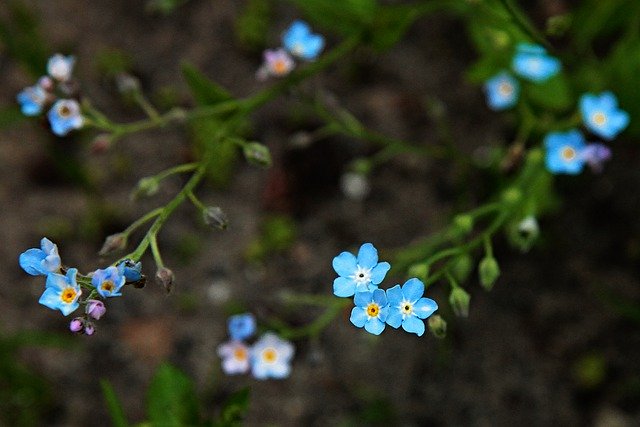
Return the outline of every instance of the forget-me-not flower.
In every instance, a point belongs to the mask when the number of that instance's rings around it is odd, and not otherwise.
[[[72,56],[65,56],[61,54],[56,54],[49,58],[47,65],[47,71],[50,76],[59,81],[62,82],[68,81],[71,77],[73,69],[75,62],[75,58]]]
[[[349,252],[343,252],[334,258],[332,264],[335,271],[340,276],[334,280],[333,286],[334,294],[340,297],[348,297],[353,296],[356,292],[367,291],[376,289],[383,280],[390,268],[390,264],[386,262],[378,262],[378,253],[374,246],[370,243],[365,243],[360,248],[357,257]]]
[[[120,296],[122,295],[120,291],[124,285],[126,280],[116,267],[112,266],[103,269],[99,269],[94,272],[92,278],[92,284],[103,298]]]
[[[506,72],[501,72],[487,81],[485,84],[485,90],[487,98],[487,103],[490,108],[497,111],[507,109],[514,106],[518,99],[520,87],[518,81]]]
[[[252,336],[256,329],[256,321],[254,316],[249,313],[244,313],[246,314],[241,314],[230,316],[227,322],[229,335],[234,340],[243,340]]]
[[[288,74],[293,70],[295,63],[293,59],[286,50],[281,48],[277,49],[267,49],[264,53],[264,63],[262,67],[259,71],[259,77],[262,78],[270,76],[278,77],[282,77]]]
[[[566,132],[553,132],[548,134],[544,139],[544,143],[546,150],[545,160],[547,169],[554,174],[579,174],[582,170],[585,164],[585,160],[582,153],[586,145],[584,137],[578,130],[574,129]]]
[[[324,37],[318,34],[312,33],[308,24],[302,21],[297,20],[289,27],[283,35],[282,40],[284,46],[292,55],[305,60],[314,60],[320,53],[324,46]]]
[[[424,297],[423,296],[425,288],[423,282],[416,278],[411,278],[403,286],[397,285],[387,290],[386,293],[389,306],[389,313],[386,319],[386,323],[395,328],[402,327],[405,331],[422,336],[425,331],[425,326],[422,319],[426,319],[437,310],[438,306],[434,300]]]
[[[118,263],[116,266],[120,274],[125,277],[126,282],[136,282],[142,279],[141,268],[142,270],[141,262],[135,262],[129,259],[127,259]]]
[[[51,273],[47,276],[46,283],[46,288],[39,300],[39,303],[48,307],[54,310],[60,310],[65,316],[76,310],[79,306],[78,300],[82,292],[80,287],[76,281],[77,269],[71,267],[65,275],[55,273]]]
[[[360,328],[363,327],[368,332],[375,335],[379,335],[385,328],[385,323],[387,319],[389,308],[386,294],[384,290],[376,289],[374,291],[358,292],[355,294],[354,301],[355,306],[352,310],[350,320],[354,325]]]
[[[59,273],[61,266],[61,260],[58,251],[57,245],[46,238],[41,239],[41,248],[39,249],[35,248],[29,249],[21,254],[19,258],[19,263],[25,272],[31,275],[47,275],[50,273]]]
[[[42,109],[47,100],[48,96],[47,92],[39,85],[34,85],[26,88],[19,92],[16,98],[21,108],[22,113],[27,116],[38,116],[42,111]]]
[[[558,59],[549,55],[543,46],[526,43],[520,43],[516,48],[516,53],[513,58],[512,65],[513,70],[520,76],[528,80],[535,82],[542,82],[547,80],[557,74],[561,68],[561,64]]]
[[[81,114],[79,105],[77,101],[70,99],[61,99],[56,102],[49,111],[47,115],[50,122],[53,133],[59,136],[65,136],[72,130],[81,128],[83,126],[84,120]]]
[[[248,372],[250,368],[250,349],[246,344],[240,341],[231,340],[233,341],[226,342],[218,346],[217,351],[218,355],[222,358],[222,368],[226,375],[242,374]]]
[[[598,95],[588,93],[583,95],[580,99],[580,108],[584,123],[587,128],[596,135],[608,140],[613,139],[629,125],[629,116],[627,112],[618,108],[618,102],[616,96],[610,92],[605,92]]]
[[[251,347],[251,365],[252,375],[258,379],[276,378],[277,379],[286,378],[290,373],[291,368],[290,363],[295,351],[292,343],[283,339],[272,333],[266,333]]]
[[[603,167],[603,163],[611,158],[611,150],[606,145],[598,143],[591,143],[586,146],[582,151],[582,157],[591,168],[593,172],[600,173]]]

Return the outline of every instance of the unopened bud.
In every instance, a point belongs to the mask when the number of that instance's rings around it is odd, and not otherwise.
[[[478,269],[481,284],[485,290],[490,291],[500,274],[500,269],[498,263],[494,257],[486,257],[480,261]]]
[[[48,92],[52,92],[55,88],[55,86],[53,80],[48,76],[44,76],[40,77],[37,83],[42,89]]]
[[[470,233],[473,229],[474,224],[474,220],[472,216],[465,214],[461,214],[454,217],[453,223],[458,235],[464,236]]]
[[[419,279],[422,281],[426,280],[427,277],[429,272],[429,268],[427,264],[423,263],[418,263],[420,264],[415,264],[409,267],[408,272],[409,277],[414,277]]]
[[[134,189],[133,196],[134,198],[141,197],[148,197],[156,194],[159,190],[159,183],[157,178],[153,177],[146,177],[139,180],[135,190]]]
[[[451,292],[449,297],[449,301],[456,316],[461,317],[468,317],[469,309],[470,296],[463,288],[459,287],[455,287]]]
[[[80,317],[78,317],[73,319],[70,323],[69,328],[72,332],[79,332],[83,329],[84,325],[84,319]]]
[[[136,77],[131,75],[127,73],[121,73],[116,76],[116,84],[118,91],[122,94],[128,94],[132,92],[140,91],[140,82]]]
[[[228,218],[225,212],[219,207],[213,207],[209,206],[203,210],[203,217],[204,221],[208,226],[222,230],[225,230],[228,226]]]
[[[539,233],[539,226],[536,218],[532,216],[528,216],[519,223],[517,229],[519,237],[527,241],[533,241],[538,237]]]
[[[451,269],[451,273],[458,283],[466,281],[473,268],[473,258],[468,254],[464,254],[457,257],[454,262]]]
[[[503,201],[507,203],[508,204],[513,205],[517,203],[521,200],[522,196],[522,192],[517,188],[512,187],[510,188],[509,188],[503,192],[502,197]]]
[[[99,300],[92,299],[87,301],[86,309],[86,313],[95,320],[99,320],[106,312],[106,308],[103,302]]]
[[[443,339],[446,335],[447,324],[445,320],[441,316],[436,314],[431,316],[428,320],[428,327],[431,333],[437,338]]]
[[[340,186],[344,195],[353,200],[360,201],[364,200],[370,192],[370,185],[366,176],[362,174],[354,172],[348,172],[343,174],[340,181]]]
[[[112,143],[111,135],[109,134],[103,133],[96,136],[93,140],[90,147],[92,154],[101,154],[107,151],[110,147]]]
[[[102,247],[99,252],[99,256],[104,256],[114,252],[122,250],[126,248],[127,242],[127,235],[124,233],[117,233],[107,237]]]
[[[353,161],[350,166],[351,170],[362,175],[367,175],[371,172],[372,166],[372,161],[366,158],[358,158]]]
[[[84,334],[88,335],[89,336],[93,335],[95,331],[95,327],[92,322],[87,322],[84,328]]]
[[[269,149],[265,145],[255,142],[251,142],[244,145],[243,152],[245,157],[249,163],[262,167],[267,168],[271,166],[272,162],[271,155]]]
[[[163,267],[158,269],[155,276],[156,280],[165,290],[168,295],[173,289],[174,275],[172,271],[165,267]]]

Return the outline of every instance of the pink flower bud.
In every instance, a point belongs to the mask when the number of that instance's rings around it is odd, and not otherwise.
[[[84,333],[89,336],[93,335],[95,331],[95,328],[93,324],[91,323],[87,323],[84,329]]]
[[[87,301],[86,312],[88,315],[96,320],[98,320],[104,315],[106,311],[106,307],[102,301],[92,299]]]
[[[84,319],[83,319],[79,317],[78,318],[74,318],[70,323],[69,328],[72,332],[80,332],[83,328]]]

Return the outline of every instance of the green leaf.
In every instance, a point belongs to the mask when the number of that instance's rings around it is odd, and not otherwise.
[[[151,424],[155,426],[175,427],[191,425],[191,426],[199,424],[200,418],[197,398],[194,391],[193,383],[186,375],[176,368],[168,364],[162,364],[158,369],[151,383],[148,393],[148,413]]]
[[[288,0],[302,10],[311,23],[317,26],[344,36],[358,33],[370,27],[378,11],[376,0]]]
[[[559,74],[544,82],[538,83],[528,83],[523,85],[523,89],[526,93],[527,97],[531,100],[533,104],[544,110],[550,110],[560,112],[566,111],[572,107],[574,101],[566,79],[563,74]]]
[[[409,5],[395,5],[393,6],[379,7],[373,22],[370,42],[377,50],[385,50],[390,48],[400,40],[416,19],[420,16],[420,12],[415,6]]]
[[[182,65],[182,73],[192,93],[198,104],[203,105],[211,105],[230,100],[233,98],[229,92],[221,86],[210,79],[196,68],[195,66],[185,61]]]
[[[238,151],[234,142],[228,138],[220,138],[220,130],[224,124],[217,118],[204,119],[196,120],[191,123],[191,135],[196,146],[199,151],[204,151],[204,147],[214,144],[212,148],[212,158],[210,167],[207,170],[207,175],[214,185],[220,187],[225,187],[229,183],[238,155]]]
[[[99,382],[108,408],[108,410],[112,420],[112,425],[116,427],[127,427],[128,423],[126,419],[122,405],[114,392],[113,388],[108,380],[103,379]]]
[[[265,0],[249,0],[243,10],[241,14],[236,21],[236,36],[241,45],[249,49],[256,51],[263,49],[267,44],[267,37],[270,27],[271,1]]]
[[[638,7],[638,0],[585,0],[580,3],[580,7],[575,12],[572,22],[572,28],[573,38],[580,49],[584,49],[590,46],[593,41],[597,38],[612,36],[632,18],[634,14],[633,9]]]
[[[246,387],[230,396],[222,408],[220,417],[213,425],[217,427],[229,427],[241,425],[241,422],[248,409],[249,402],[250,388]]]
[[[44,73],[46,64],[48,57],[48,49],[44,41],[39,32],[38,20],[29,7],[19,0],[5,0],[3,5],[7,11],[0,20],[0,41],[5,47],[10,55],[25,65],[31,74],[35,77],[40,76]]]

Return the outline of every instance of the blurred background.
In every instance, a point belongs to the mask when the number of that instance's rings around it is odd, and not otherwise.
[[[276,319],[296,327],[306,324],[322,313],[321,309],[283,304],[279,297],[284,290],[332,295],[332,257],[370,241],[379,249],[381,260],[390,260],[396,251],[446,226],[454,213],[480,205],[497,189],[496,175],[484,166],[484,153],[504,150],[515,135],[509,118],[488,110],[481,88],[467,71],[479,59],[462,17],[445,9],[418,19],[397,44],[381,52],[365,47],[304,84],[302,90],[321,92],[336,105],[349,110],[368,127],[386,135],[428,145],[445,138],[455,150],[475,160],[473,164],[403,154],[382,165],[369,178],[369,193],[354,196],[344,175],[351,160],[376,152],[370,144],[344,137],[313,138],[322,122],[290,93],[254,113],[246,133],[270,147],[275,162],[270,170],[257,169],[229,152],[197,194],[205,203],[222,207],[229,215],[230,227],[222,233],[206,228],[194,207],[184,204],[158,235],[165,262],[176,274],[174,292],[169,295],[151,280],[144,289],[130,289],[110,304],[93,337],[71,335],[67,318],[38,304],[43,279],[26,275],[17,264],[19,254],[46,236],[58,244],[63,263],[89,273],[114,261],[97,255],[105,236],[122,230],[144,213],[169,201],[184,183],[179,176],[166,180],[155,197],[132,201],[128,195],[141,178],[194,159],[193,142],[199,138],[198,129],[174,127],[131,135],[104,153],[92,150],[95,132],[78,132],[64,138],[53,137],[44,121],[22,118],[14,96],[45,72],[46,59],[53,53],[74,54],[83,96],[115,121],[124,122],[144,118],[136,106],[119,95],[113,76],[123,69],[140,79],[143,90],[161,110],[194,104],[179,69],[185,60],[240,98],[268,86],[254,79],[264,47],[278,47],[282,31],[302,13],[291,2],[222,0],[78,1],[5,0],[0,6],[0,236],[0,424],[26,426],[110,425],[99,380],[109,380],[131,423],[147,420],[145,401],[152,376],[160,364],[168,361],[194,379],[205,417],[215,416],[225,398],[246,386],[251,386],[246,425],[565,425],[624,426],[640,425],[640,221],[640,174],[636,124],[613,144],[613,158],[602,173],[556,178],[558,202],[554,211],[540,219],[541,240],[525,254],[498,237],[494,249],[503,273],[491,293],[483,291],[474,273],[466,286],[472,298],[468,319],[455,318],[447,303],[447,285],[437,283],[426,294],[440,303],[439,313],[448,321],[448,336],[441,341],[428,334],[420,338],[393,329],[376,338],[350,325],[348,309],[316,338],[297,341],[292,374],[286,381],[258,381],[247,376],[229,377],[222,373],[215,347],[227,339],[226,319],[231,312],[252,311],[265,326]],[[556,41],[577,82],[595,82],[615,91],[637,124],[640,38],[620,38],[622,29],[639,27],[640,12],[634,1],[580,2],[551,0],[522,3],[536,24],[544,28],[550,17],[568,14],[574,18]],[[403,283],[406,276],[392,268],[385,283]],[[326,32],[328,49],[340,42],[341,36]],[[144,257],[146,275],[155,275],[152,259]],[[603,61],[599,75],[594,61]]]

